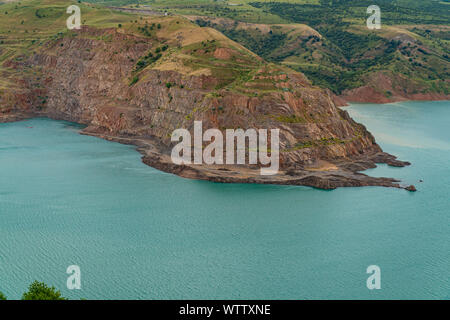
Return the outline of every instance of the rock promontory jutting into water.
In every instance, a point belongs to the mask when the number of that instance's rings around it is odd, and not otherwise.
[[[404,188],[396,179],[370,177],[359,172],[383,163],[394,166],[406,166],[408,162],[398,161],[395,156],[384,153],[364,126],[352,120],[347,112],[336,107],[329,91],[312,86],[304,75],[282,66],[267,63],[256,55],[213,29],[200,27],[181,17],[147,17],[116,27],[84,26],[79,30],[59,32],[54,29],[54,35],[41,43],[34,43],[27,53],[15,52],[3,62],[3,76],[9,83],[0,96],[0,123],[33,117],[46,117],[76,122],[88,126],[81,132],[124,143],[135,144],[143,155],[143,161],[150,166],[185,177],[222,182],[304,185],[325,189],[355,186],[380,186]],[[202,121],[204,128],[231,129],[280,129],[280,172],[271,176],[261,176],[259,166],[241,165],[175,165],[170,159],[171,135],[175,129],[184,128],[192,131],[195,120]]]

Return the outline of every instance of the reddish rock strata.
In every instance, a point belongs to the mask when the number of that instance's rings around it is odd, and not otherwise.
[[[356,186],[382,186],[403,188],[396,180],[389,178],[378,178],[370,177],[359,172],[374,167],[377,162],[397,166],[404,166],[410,163],[396,160],[394,156],[384,153],[364,126],[353,121],[345,110],[338,109],[328,92],[311,86],[302,74],[294,72],[277,77],[277,87],[285,89],[254,96],[224,90],[215,95],[209,94],[219,81],[211,75],[191,75],[169,70],[146,69],[140,76],[140,80],[131,86],[129,80],[137,60],[151,48],[152,44],[137,36],[120,33],[113,29],[100,30],[84,27],[76,37],[63,37],[48,43],[38,52],[20,61],[7,61],[3,64],[18,74],[15,87],[3,92],[0,99],[0,122],[14,121],[32,117],[45,117],[76,122],[88,126],[81,132],[110,140],[137,145],[145,163],[158,169],[188,178],[209,180],[219,182],[303,185],[326,189]],[[280,129],[280,173],[272,176],[260,176],[258,166],[236,166],[176,165],[171,162],[169,156],[172,145],[170,135],[175,128],[186,128],[192,131],[194,119],[203,121],[204,131],[208,128],[251,128]],[[214,53],[217,59],[227,59],[234,53],[228,49],[218,49]],[[105,35],[110,36],[110,41],[98,40]],[[261,78],[267,77],[265,67],[261,71]],[[168,88],[167,82],[178,84]]]

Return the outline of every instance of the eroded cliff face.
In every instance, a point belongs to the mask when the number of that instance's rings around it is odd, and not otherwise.
[[[323,188],[370,185],[399,186],[394,179],[368,177],[357,172],[375,166],[375,162],[384,162],[401,167],[406,164],[383,152],[364,126],[353,121],[346,112],[336,107],[328,92],[311,86],[302,74],[266,63],[239,48],[226,47],[222,42],[208,39],[208,44],[199,47],[187,42],[182,32],[174,39],[159,38],[155,41],[134,33],[127,33],[122,30],[85,27],[81,30],[50,41],[34,53],[19,59],[5,61],[3,66],[14,71],[16,85],[1,93],[0,121],[9,121],[26,117],[43,116],[86,124],[84,133],[96,135],[104,138],[138,145],[146,164],[186,177],[225,182],[248,182],[308,185]],[[216,128],[223,130],[231,128],[280,129],[280,174],[261,178],[251,166],[175,166],[168,157],[173,144],[170,140],[173,130],[180,128],[192,130],[194,120],[203,121],[203,129]],[[243,63],[250,58],[256,64],[241,78],[224,80],[212,71],[217,66],[226,66],[236,63]],[[150,52],[154,52],[162,43],[166,43],[168,48],[157,62],[137,71],[135,64]],[[200,69],[192,67],[192,60],[211,61],[212,65]]]

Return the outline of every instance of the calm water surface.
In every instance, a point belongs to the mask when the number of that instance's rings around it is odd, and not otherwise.
[[[353,105],[347,109],[356,120],[365,124],[385,150],[413,163],[409,168],[390,168],[384,165],[366,172],[371,175],[395,177],[408,184],[415,184],[419,191],[415,193],[381,187],[347,188],[325,191],[302,187],[225,184],[188,180],[160,172],[141,163],[139,154],[132,147],[78,134],[80,127],[66,122],[38,119],[0,125],[0,290],[10,298],[19,298],[34,279],[56,286],[70,299],[216,299],[394,299],[450,298],[450,102],[442,102],[413,102],[382,105]],[[82,290],[69,291],[66,287],[66,268],[73,264],[81,266]],[[366,286],[366,268],[373,264],[380,266],[382,289],[370,291]]]

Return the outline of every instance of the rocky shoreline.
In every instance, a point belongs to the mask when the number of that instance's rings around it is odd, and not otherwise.
[[[450,100],[450,95],[444,93],[432,92],[422,92],[425,88],[409,87],[408,89],[408,82],[399,75],[386,74],[382,72],[377,72],[368,77],[368,84],[360,87],[343,91],[339,96],[334,96],[333,99],[337,106],[346,106],[350,103],[374,103],[379,104],[392,103],[406,101],[431,101]],[[396,82],[404,83],[405,88],[393,84]]]
[[[383,152],[366,128],[352,119],[347,112],[337,107],[330,92],[310,85],[304,75],[283,67],[265,63],[257,56],[220,35],[198,27],[176,17],[159,20],[165,30],[165,23],[180,27],[175,34],[162,34],[151,39],[131,33],[120,32],[113,28],[103,29],[84,27],[74,36],[65,36],[49,42],[28,57],[4,61],[3,66],[13,71],[19,77],[9,79],[16,84],[0,96],[0,122],[10,122],[35,117],[46,117],[57,120],[64,120],[86,125],[81,133],[136,146],[144,163],[157,169],[187,178],[226,183],[252,183],[308,186],[327,190],[342,187],[367,186],[382,186],[413,190],[412,186],[404,186],[396,179],[370,177],[360,172],[381,163],[401,167],[409,164]],[[261,176],[259,166],[176,165],[171,162],[170,153],[173,146],[171,135],[175,129],[184,128],[192,132],[194,121],[202,121],[204,129],[279,129],[280,135],[280,169],[277,175]],[[163,42],[168,48],[159,62],[140,71],[135,81],[130,80],[136,72],[136,62]],[[223,75],[237,65],[248,73],[237,82],[233,77],[224,80]],[[208,50],[182,46],[195,40],[201,48],[208,46]],[[196,60],[201,62],[197,70],[192,69]],[[35,70],[39,76],[23,70]],[[206,61],[211,64],[209,69],[205,68]]]
[[[161,146],[153,139],[114,137],[87,131],[82,131],[81,133],[120,143],[135,145],[142,156],[143,163],[164,172],[171,173],[185,178],[223,183],[242,183],[288,185],[307,186],[327,190],[331,190],[340,187],[378,186],[400,188],[407,190],[413,187],[401,185],[399,180],[391,178],[383,178],[371,177],[359,172],[367,169],[376,167],[375,163],[385,163],[391,166],[402,167],[410,165],[411,163],[397,160],[395,156],[382,152],[362,157],[356,161],[347,162],[343,161],[337,164],[334,170],[323,170],[294,169],[280,170],[278,174],[271,176],[260,176],[260,168],[255,166],[241,165],[177,165],[173,163],[168,152],[161,151]]]
[[[400,102],[417,101],[443,101],[450,100],[450,95],[434,94],[422,94],[414,95],[403,97],[398,96],[398,97],[391,98],[381,97],[375,94],[364,97],[356,93],[344,95],[334,97],[335,104],[340,107],[349,106],[350,103],[373,104],[384,104]]]
[[[345,161],[336,164],[337,169],[329,170],[319,170],[297,169],[280,170],[278,174],[271,176],[261,176],[259,167],[255,166],[241,165],[177,165],[172,162],[168,150],[162,151],[166,147],[159,145],[158,140],[145,137],[137,137],[131,138],[107,135],[84,129],[79,133],[98,137],[110,141],[126,144],[135,145],[142,156],[143,163],[164,172],[174,174],[184,178],[199,180],[204,180],[221,183],[244,183],[307,186],[327,190],[331,190],[340,187],[378,186],[399,188],[411,191],[413,186],[401,185],[398,179],[379,177],[371,177],[359,172],[367,169],[376,167],[375,163],[385,163],[391,166],[400,167],[410,166],[410,162],[399,161],[395,156],[382,152],[364,156],[357,160],[349,162]]]
[[[415,186],[402,185],[398,179],[380,177],[371,177],[359,172],[367,169],[376,167],[375,163],[385,163],[391,166],[400,167],[409,166],[410,162],[399,161],[395,156],[382,152],[363,156],[353,161],[340,161],[334,164],[334,169],[308,168],[293,168],[282,170],[277,174],[272,176],[260,176],[260,167],[245,165],[177,165],[172,162],[168,150],[155,139],[148,137],[124,137],[100,133],[88,127],[80,131],[80,134],[93,136],[110,141],[137,146],[136,150],[141,153],[143,163],[164,172],[174,174],[184,178],[210,181],[220,183],[240,183],[263,184],[307,186],[319,189],[332,190],[341,187],[351,187],[374,186],[390,187],[404,189],[408,191],[416,191]],[[26,113],[5,116],[0,114],[0,123],[16,122],[37,117],[48,117],[44,114],[33,114]],[[53,120],[68,120],[57,118]]]

